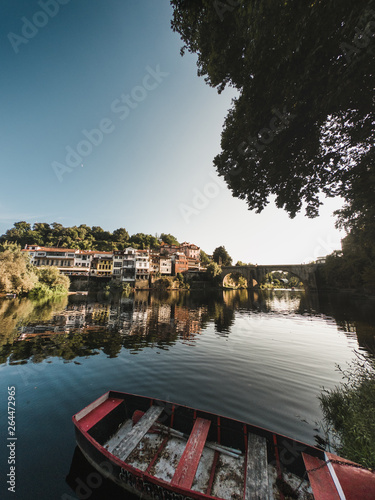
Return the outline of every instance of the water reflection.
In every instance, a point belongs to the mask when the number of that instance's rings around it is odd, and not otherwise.
[[[211,292],[177,292],[157,294],[147,291],[139,292],[128,297],[111,297],[106,300],[75,295],[55,301],[35,302],[25,299],[0,301],[0,362],[14,364],[24,363],[29,360],[36,364],[50,357],[58,357],[68,361],[80,356],[93,356],[102,352],[109,357],[116,357],[123,348],[135,354],[148,347],[167,349],[179,342],[193,345],[208,325],[212,324],[217,335],[229,336],[237,317],[244,317],[250,321],[253,315],[296,316],[323,315],[329,321],[335,321],[341,330],[349,336],[357,336],[359,344],[364,350],[375,345],[374,309],[362,303],[357,304],[349,297],[309,295],[303,292],[278,290],[250,292],[245,290]]]
[[[105,478],[92,466],[88,462],[83,455],[80,449],[76,446],[73,456],[69,472],[66,478],[66,482],[70,489],[76,494],[77,498],[95,500],[103,500],[103,498],[109,498],[112,500],[136,500],[140,497],[131,494],[110,480]],[[73,498],[70,496],[66,495],[67,498]]]

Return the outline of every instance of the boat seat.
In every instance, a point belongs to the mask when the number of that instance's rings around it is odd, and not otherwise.
[[[79,420],[80,425],[83,431],[87,431],[90,429],[98,422],[123,402],[123,399],[113,398],[108,398],[98,406],[92,410],[87,414]]]
[[[187,443],[179,462],[171,482],[172,485],[190,489],[192,485],[206,441],[211,422],[208,420],[201,418],[197,418],[195,422]]]
[[[152,405],[142,417],[132,428],[118,444],[114,449],[112,453],[122,460],[124,461],[136,447],[143,437],[148,431],[160,416],[164,409],[162,406]]]
[[[248,438],[247,465],[245,495],[245,500],[269,500],[270,496],[269,489],[267,451],[267,443],[265,438],[255,434],[249,433]]]

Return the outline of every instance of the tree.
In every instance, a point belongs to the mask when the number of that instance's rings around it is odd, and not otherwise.
[[[179,244],[178,240],[172,235],[170,234],[161,233],[160,238],[163,242],[170,245],[174,245],[178,246]]]
[[[200,250],[200,260],[203,265],[207,265],[211,262],[212,262],[206,253],[202,250]]]
[[[272,0],[239,0],[235,2],[214,2],[207,0],[171,0],[173,11],[172,29],[180,34],[184,45],[181,50],[197,54],[198,76],[205,76],[205,81],[220,92],[229,84],[239,92],[226,118],[221,140],[222,152],[213,160],[217,171],[226,181],[234,196],[247,201],[249,208],[261,212],[273,194],[277,207],[285,209],[292,218],[305,205],[306,215],[316,217],[321,201],[319,195],[340,196],[347,202],[348,212],[340,212],[344,219],[350,217],[353,210],[375,212],[375,164],[373,160],[375,143],[375,122],[373,82],[375,9],[371,0],[332,0],[311,2]],[[359,198],[367,204],[356,203]]]
[[[226,250],[224,246],[219,246],[214,250],[213,255],[213,261],[222,266],[228,266],[232,265],[232,259]]]
[[[38,281],[38,279],[29,260],[28,256],[21,252],[19,245],[5,243],[0,246],[0,292],[7,293],[25,294],[32,290]]]
[[[117,242],[121,242],[123,243],[128,241],[129,239],[129,234],[125,228],[118,228],[120,229],[116,229],[113,233],[113,241]]]
[[[68,276],[61,274],[58,268],[54,266],[43,266],[45,267],[34,268],[41,284],[43,284],[53,291],[68,291],[70,286],[70,281]]]
[[[238,266],[246,266],[251,265],[253,264],[249,263],[248,264],[243,262],[239,260],[235,265]]]
[[[136,234],[131,236],[129,242],[130,244],[136,248],[144,249],[147,248],[158,248],[159,246],[159,242],[157,238],[155,236],[142,233],[138,233]]]
[[[31,225],[25,221],[22,221],[14,223],[14,227],[6,231],[5,235],[2,236],[2,242],[8,241],[9,242],[14,242],[20,244],[23,248],[27,242],[28,234],[31,230]]]
[[[206,273],[206,277],[211,281],[215,283],[216,283],[220,281],[221,267],[215,262],[211,262],[211,263],[207,265]]]

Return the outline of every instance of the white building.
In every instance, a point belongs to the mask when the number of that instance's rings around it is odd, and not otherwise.
[[[135,257],[135,264],[136,280],[148,280],[150,272],[150,264],[149,251],[147,250],[136,250]]]
[[[162,257],[161,255],[160,260],[160,265],[159,263],[160,274],[162,275],[171,275],[172,273],[172,259],[169,257]]]

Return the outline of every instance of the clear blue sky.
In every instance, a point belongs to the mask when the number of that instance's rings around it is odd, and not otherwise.
[[[235,260],[264,264],[306,262],[339,248],[341,235],[334,227],[333,210],[340,207],[339,200],[327,200],[318,219],[310,220],[301,215],[292,220],[272,204],[260,215],[248,211],[245,202],[235,199],[216,174],[211,160],[220,150],[220,135],[225,115],[235,94],[229,90],[220,95],[197,76],[195,56],[178,54],[182,43],[170,27],[172,11],[168,0],[60,0],[64,5],[54,0],[15,0],[0,3],[1,104],[0,131],[1,162],[0,229],[1,235],[17,221],[60,223],[66,226],[83,224],[98,225],[109,231],[125,226],[129,233],[172,233],[178,240],[194,242],[210,254],[218,246],[223,244]]]

